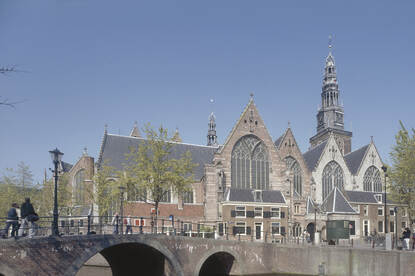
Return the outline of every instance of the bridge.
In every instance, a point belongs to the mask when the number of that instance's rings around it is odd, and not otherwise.
[[[195,238],[150,234],[135,234],[131,235],[88,235],[53,237],[36,237],[31,239],[7,240],[0,241],[0,275],[9,276],[32,275],[57,275],[74,276],[89,259],[97,254],[101,254],[107,261],[111,268],[113,275],[200,276],[227,275],[258,275],[268,273],[311,275],[337,275],[341,276],[354,275],[365,276],[378,275],[388,275],[407,276],[414,275],[415,267],[415,253],[411,252],[332,247],[302,246],[268,243],[248,242]]]

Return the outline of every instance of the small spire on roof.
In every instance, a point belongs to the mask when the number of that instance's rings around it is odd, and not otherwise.
[[[108,124],[105,124],[104,127],[104,134],[107,134],[108,132]]]
[[[373,143],[373,136],[370,136],[371,140],[371,143]]]
[[[83,156],[88,156],[87,147],[85,146],[83,150],[85,150],[83,152]]]
[[[250,101],[253,101],[254,95],[254,94],[252,91],[250,94]]]
[[[138,124],[136,120],[134,123],[134,126],[130,134],[131,137],[141,137],[141,136],[140,132],[138,128]]]
[[[329,35],[329,39],[328,44],[329,52],[331,52],[332,46],[333,48],[332,41],[332,35]]]
[[[181,143],[182,141],[182,140],[179,133],[178,128],[177,126],[175,132],[175,133],[171,139],[172,141]]]
[[[291,127],[290,122],[289,120],[288,122],[288,128],[290,128]]]

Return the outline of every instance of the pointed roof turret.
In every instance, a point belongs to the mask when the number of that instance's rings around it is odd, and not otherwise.
[[[216,146],[217,144],[216,125],[216,118],[213,112],[212,112],[209,117],[208,129],[207,140],[207,145],[210,146]]]
[[[138,128],[138,124],[136,120],[134,123],[134,126],[130,134],[131,137],[134,137],[141,138],[141,136],[140,132]]]
[[[178,128],[176,128],[175,132],[171,140],[175,142],[181,143],[182,141],[182,140],[179,133]]]

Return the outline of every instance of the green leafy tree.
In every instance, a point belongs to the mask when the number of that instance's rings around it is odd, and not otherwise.
[[[397,201],[408,206],[408,212],[410,221],[412,222],[415,214],[415,130],[413,129],[409,132],[404,126],[402,122],[400,122],[401,129],[399,131],[395,136],[396,142],[390,154],[392,162],[392,166],[390,172],[391,181],[390,182],[389,188],[392,198]]]
[[[58,189],[57,193],[58,197],[58,211],[59,215],[64,216],[70,216],[73,210],[72,195],[68,175],[63,174],[58,177]],[[39,210],[39,215],[44,216],[53,216],[54,200],[54,178],[52,177],[44,182],[39,194],[36,199],[39,203],[38,202]]]
[[[108,216],[113,209],[118,195],[117,182],[115,181],[116,175],[117,177],[116,171],[113,167],[109,166],[107,161],[104,161],[104,164],[99,168],[94,176],[94,181],[95,191],[89,191],[89,198],[92,202],[98,206],[98,210],[99,216]]]
[[[148,194],[148,201],[155,205],[155,215],[156,221],[158,216],[159,204],[170,191],[180,195],[189,190],[193,181],[193,168],[197,165],[192,162],[191,153],[187,152],[178,159],[171,158],[174,150],[174,145],[172,142],[172,138],[168,136],[168,130],[160,126],[157,131],[153,129],[150,124],[146,124],[144,131],[147,138],[137,147],[132,147],[127,155],[127,162],[124,167],[125,171],[125,180],[130,185],[126,185],[128,194],[132,189],[141,193]]]

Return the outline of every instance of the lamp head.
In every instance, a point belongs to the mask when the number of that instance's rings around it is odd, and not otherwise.
[[[50,151],[49,151],[51,158],[54,164],[55,163],[60,163],[62,159],[62,156],[65,154],[61,152],[56,148],[54,150]]]

